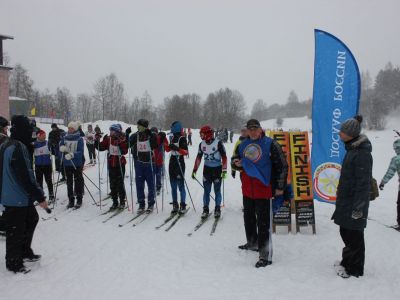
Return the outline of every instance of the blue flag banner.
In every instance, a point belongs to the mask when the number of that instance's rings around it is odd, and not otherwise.
[[[319,30],[315,30],[315,47],[314,80],[312,108],[312,165],[314,196],[317,200],[331,203],[335,203],[336,199],[336,191],[340,175],[341,165],[345,152],[344,146],[339,137],[339,133],[342,122],[356,115],[358,111],[360,94],[360,75],[357,63],[353,55],[349,49],[344,43],[334,36],[326,32]]]

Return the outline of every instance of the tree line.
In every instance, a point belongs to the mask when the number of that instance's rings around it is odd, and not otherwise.
[[[28,70],[18,63],[10,73],[10,96],[16,96],[32,101],[36,110],[36,115],[42,117],[63,118],[66,124],[71,120],[79,120],[83,122],[93,122],[99,120],[118,120],[133,124],[140,118],[145,118],[151,121],[152,125],[163,128],[168,128],[173,121],[180,120],[185,127],[198,128],[205,123],[217,128],[227,128],[238,129],[250,117],[260,120],[276,119],[280,125],[283,118],[307,116],[311,118],[312,99],[300,100],[295,91],[290,92],[285,104],[281,105],[276,103],[269,105],[264,99],[259,99],[254,103],[250,115],[246,114],[246,102],[243,96],[239,91],[228,88],[222,88],[208,94],[207,99],[202,99],[198,94],[194,93],[165,97],[161,103],[155,105],[150,94],[146,91],[141,95],[130,99],[125,90],[124,86],[115,73],[105,75],[94,82],[91,93],[80,93],[74,96],[67,87],[59,87],[52,93],[48,89],[40,90],[34,87],[34,81],[29,77]],[[360,111],[363,115],[367,128],[380,130],[385,128],[387,115],[398,108],[400,104],[400,69],[389,63],[378,74],[373,82],[368,71],[361,73],[361,88]]]

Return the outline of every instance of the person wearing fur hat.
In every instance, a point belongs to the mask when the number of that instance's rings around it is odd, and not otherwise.
[[[143,213],[145,209],[145,195],[144,191],[145,187],[145,183],[147,183],[148,191],[148,213],[153,210],[155,202],[155,184],[154,180],[155,168],[155,163],[153,150],[157,148],[157,137],[149,128],[149,122],[145,119],[139,119],[137,123],[138,131],[129,137],[129,143],[134,161],[135,175],[135,179],[137,195],[137,199],[139,204],[138,213]],[[128,128],[126,132],[128,136],[132,129]]]
[[[53,187],[52,178],[52,169],[51,154],[50,145],[46,139],[46,134],[43,130],[39,130],[36,135],[37,139],[34,143],[35,170],[36,179],[40,187],[43,189],[43,177],[44,177],[48,188],[49,196],[49,203],[54,201]]]
[[[110,136],[106,135],[104,136],[102,141],[100,143],[100,134],[96,135],[95,140],[94,147],[102,151],[108,151],[107,161],[108,163],[108,171],[110,183],[111,195],[113,203],[109,210],[121,209],[125,209],[126,197],[126,192],[124,183],[126,159],[124,155],[128,153],[128,148],[125,135],[122,131],[122,128],[120,124],[114,124],[109,127],[110,132]],[[118,204],[118,197],[120,202]]]
[[[394,156],[391,160],[388,168],[385,174],[380,183],[379,187],[380,191],[384,189],[384,185],[389,182],[392,177],[397,173],[399,181],[399,187],[397,199],[397,224],[392,227],[399,231],[400,231],[400,139],[398,139],[394,141],[393,146],[396,156]]]
[[[60,143],[60,151],[63,157],[63,163],[65,170],[67,181],[67,185],[69,202],[66,208],[80,208],[82,204],[83,193],[84,191],[83,168],[85,160],[84,159],[84,143],[83,139],[80,134],[79,129],[79,123],[73,121],[68,124],[68,132],[62,139]],[[75,206],[75,199],[74,190],[75,192],[77,201]]]
[[[373,159],[371,154],[372,150],[372,146],[367,136],[361,133],[362,116],[358,115],[343,122],[340,129],[339,135],[345,146],[346,152],[342,164],[341,172],[337,190],[336,207],[332,218],[335,224],[340,225],[340,234],[345,245],[342,254],[342,260],[334,265],[337,267],[337,274],[344,278],[364,276],[365,253],[364,232],[367,222],[370,198]]]
[[[176,121],[171,124],[171,134],[173,134],[169,136],[169,144],[165,147],[165,151],[171,152],[169,163],[169,173],[171,189],[172,198],[173,202],[172,201],[173,208],[171,212],[172,214],[176,214],[179,210],[183,214],[186,210],[186,195],[184,173],[185,175],[185,165],[184,156],[188,155],[188,150],[187,139],[183,135],[182,125],[180,121]],[[178,197],[177,193],[178,187],[180,192],[180,207],[178,201]]]
[[[34,232],[39,219],[34,203],[37,201],[42,208],[48,208],[46,200],[43,191],[35,180],[31,161],[32,157],[28,151],[25,143],[31,144],[33,128],[31,122],[26,116],[19,115],[13,117],[11,122],[12,126],[10,130],[12,139],[0,132],[0,175],[0,202],[5,207],[5,211],[3,215],[6,226],[6,268],[10,271],[17,273],[26,273],[30,271],[24,265],[24,261],[36,261],[42,257],[34,253],[31,247]],[[4,123],[0,125],[4,129]]]

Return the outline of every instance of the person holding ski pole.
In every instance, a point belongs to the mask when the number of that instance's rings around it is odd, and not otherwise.
[[[67,184],[68,196],[69,202],[67,206],[67,209],[75,207],[77,209],[81,207],[82,203],[84,188],[83,171],[84,161],[84,141],[79,131],[79,123],[74,121],[73,121],[68,124],[68,132],[63,138],[60,143],[60,152],[64,153],[63,162],[67,179]],[[75,193],[76,195],[77,202],[75,206]]]
[[[49,195],[48,204],[52,203],[54,200],[53,186],[52,177],[52,163],[51,158],[50,145],[46,139],[46,133],[42,130],[37,131],[37,139],[34,143],[35,170],[35,176],[39,185],[43,190],[43,176],[47,185]]]
[[[160,195],[161,190],[162,186],[162,177],[161,179],[163,164],[164,166],[164,155],[165,147],[168,146],[168,141],[164,132],[158,132],[158,130],[156,127],[152,127],[151,130],[156,136],[157,138],[157,143],[158,147],[154,150],[155,163],[154,167],[154,171],[156,187],[156,191],[157,195]]]
[[[137,123],[138,131],[130,136],[129,143],[134,160],[135,175],[135,179],[137,194],[137,198],[139,205],[137,212],[139,214],[143,213],[145,209],[145,195],[144,191],[145,187],[145,183],[147,183],[148,191],[148,212],[153,211],[155,202],[155,191],[153,167],[154,161],[153,150],[157,148],[157,139],[156,135],[152,133],[148,127],[149,125],[149,121],[145,119],[139,119]]]
[[[184,156],[188,154],[188,147],[186,138],[182,134],[182,124],[178,121],[176,121],[171,124],[171,136],[169,136],[169,144],[165,147],[165,151],[171,152],[169,163],[169,173],[171,189],[172,198],[173,202],[172,201],[173,208],[171,214],[179,213],[184,214],[186,211],[186,201],[185,181],[184,177],[185,171],[185,165]],[[178,187],[180,192],[180,207],[178,203],[178,198],[177,191]]]
[[[255,119],[250,119],[246,125],[249,137],[241,142],[236,150],[235,157],[233,161],[237,169],[242,170],[241,174],[244,214],[244,223],[247,243],[238,247],[238,249],[247,250],[259,251],[259,259],[255,266],[256,268],[263,267],[272,264],[272,198],[282,195],[286,186],[288,167],[285,155],[282,150],[280,145],[274,140],[264,135],[259,121]],[[274,173],[275,189],[274,195],[271,181],[271,174]]]
[[[212,185],[214,185],[215,201],[214,217],[218,219],[221,215],[221,200],[222,202],[221,188],[222,180],[226,179],[227,175],[227,159],[225,147],[222,142],[218,138],[214,138],[212,128],[207,125],[200,128],[200,136],[202,141],[199,145],[198,152],[192,174],[192,178],[195,179],[197,171],[199,167],[203,156],[204,156],[203,181],[204,188],[203,203],[203,209],[202,218],[207,218],[209,214],[209,208],[210,196]]]
[[[96,164],[96,149],[94,145],[96,132],[94,131],[91,124],[89,124],[87,128],[88,129],[85,133],[85,137],[84,137],[88,151],[90,162],[89,160],[89,164]]]
[[[124,184],[126,159],[124,155],[128,153],[128,147],[125,135],[122,131],[122,128],[120,124],[114,124],[109,127],[110,132],[110,136],[106,135],[104,136],[102,141],[100,143],[100,135],[96,135],[94,147],[101,151],[108,151],[108,157],[107,161],[108,165],[111,194],[113,203],[109,210],[121,209],[125,209],[126,199],[126,192]],[[120,202],[118,204],[118,197]]]
[[[61,177],[60,182],[66,181],[64,169],[62,163],[61,154],[59,150],[60,144],[61,139],[65,136],[65,131],[59,128],[58,127],[56,123],[51,124],[51,130],[48,136],[48,141],[51,146],[51,152],[55,159],[55,168],[57,172],[61,173]]]
[[[379,187],[380,191],[384,189],[384,185],[388,183],[389,181],[395,174],[397,172],[399,180],[399,187],[397,199],[397,223],[393,228],[400,231],[400,139],[396,139],[393,144],[393,148],[396,154],[392,159],[386,172],[380,183]]]

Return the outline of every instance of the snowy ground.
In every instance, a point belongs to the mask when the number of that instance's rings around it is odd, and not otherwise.
[[[155,213],[137,227],[127,226],[119,228],[119,224],[129,219],[132,215],[127,211],[106,223],[102,223],[106,216],[96,217],[100,212],[86,192],[83,208],[65,215],[65,205],[59,205],[66,197],[66,186],[61,186],[58,194],[59,204],[54,211],[59,220],[39,221],[33,243],[33,250],[43,255],[42,260],[31,265],[32,271],[25,275],[15,275],[6,271],[4,259],[0,259],[0,287],[1,299],[183,299],[344,299],[399,299],[400,260],[397,253],[400,248],[400,233],[381,224],[393,225],[395,221],[395,206],[398,182],[396,177],[387,185],[379,198],[371,204],[370,215],[375,221],[369,221],[366,231],[366,264],[364,277],[345,280],[336,276],[332,266],[334,261],[340,257],[342,244],[337,227],[330,219],[334,206],[315,202],[317,235],[307,233],[297,234],[281,233],[273,236],[274,248],[273,265],[256,270],[257,253],[238,250],[237,246],[245,242],[241,205],[241,192],[239,179],[228,178],[225,185],[225,207],[221,221],[214,236],[210,236],[211,220],[191,237],[186,236],[198,222],[202,205],[202,189],[190,176],[199,139],[196,130],[190,158],[186,160],[187,169],[186,177],[197,211],[192,210],[168,232],[154,229],[169,215],[171,196],[165,190],[164,211],[161,211],[162,199],[158,198],[159,213]],[[391,147],[394,140],[393,128],[400,128],[400,120],[393,119],[384,132],[367,132],[373,144],[374,166],[374,177],[380,181],[394,152]],[[284,121],[283,127],[290,126],[306,130],[312,127],[307,117]],[[98,183],[97,166],[84,172]],[[5,242],[3,238],[0,242],[0,258],[5,256]],[[125,178],[129,201],[131,200],[129,178]],[[94,187],[86,180],[97,201],[98,195]],[[233,143],[226,145],[228,155],[232,153]],[[105,132],[111,122],[103,122],[102,128]],[[44,211],[39,211],[40,217],[48,217]],[[274,127],[273,123],[264,123],[264,127]],[[103,196],[106,191],[105,182],[102,186]]]

